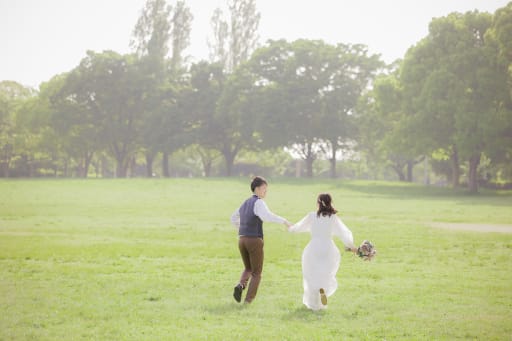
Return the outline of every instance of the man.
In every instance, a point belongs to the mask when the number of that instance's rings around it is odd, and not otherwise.
[[[242,291],[245,289],[250,277],[250,282],[244,303],[251,303],[255,298],[261,278],[264,255],[263,248],[264,244],[263,239],[263,222],[269,222],[282,223],[288,227],[292,224],[285,219],[271,212],[264,201],[267,191],[267,181],[262,177],[256,176],[252,181],[250,186],[253,195],[244,202],[231,216],[231,221],[239,230],[239,239],[238,244],[241,256],[244,266],[244,270],[241,275],[239,283],[234,288],[233,296],[237,302],[241,302]]]

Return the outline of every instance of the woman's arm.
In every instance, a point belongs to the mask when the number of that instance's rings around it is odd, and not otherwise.
[[[291,226],[289,226],[288,231],[291,232],[307,232],[311,230],[311,228],[313,221],[313,214],[315,213],[309,213],[301,220],[295,224]]]
[[[333,234],[340,238],[343,242],[346,248],[350,249],[352,252],[356,252],[358,250],[355,246],[353,241],[353,237],[352,233],[348,228],[341,220],[337,215],[335,221],[335,226],[333,230]]]

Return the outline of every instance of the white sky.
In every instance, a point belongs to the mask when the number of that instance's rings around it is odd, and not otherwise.
[[[43,82],[60,73],[68,71],[77,66],[88,50],[96,51],[111,50],[121,53],[129,53],[130,36],[146,0],[0,0],[0,80],[14,80],[26,86],[37,87]],[[508,0],[295,0],[256,0],[257,8],[261,14],[259,33],[262,43],[268,39],[284,39],[291,41],[299,38],[322,39],[329,43],[359,43],[367,45],[372,53],[379,53],[387,63],[403,57],[408,48],[428,34],[428,25],[433,17],[445,16],[451,12],[464,12],[475,9],[492,13],[497,9],[506,6]],[[186,52],[195,60],[206,59],[208,55],[206,39],[211,32],[210,19],[214,9],[225,6],[227,0],[185,0],[194,15],[191,36],[191,45]]]

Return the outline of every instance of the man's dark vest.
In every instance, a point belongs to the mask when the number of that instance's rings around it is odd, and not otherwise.
[[[262,229],[263,221],[259,217],[254,214],[254,208],[255,202],[259,199],[255,194],[243,203],[239,209],[240,218],[240,222],[239,235],[263,238],[263,227]]]

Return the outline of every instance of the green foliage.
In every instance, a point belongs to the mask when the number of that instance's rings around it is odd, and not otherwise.
[[[417,163],[442,153],[443,157],[434,169],[452,179],[454,187],[466,179],[472,192],[489,172],[501,182],[510,181],[512,154],[511,40],[510,32],[511,3],[493,14],[476,12],[455,13],[431,20],[428,36],[409,49],[403,59],[383,68],[379,55],[370,55],[365,45],[340,43],[331,45],[319,40],[269,41],[257,50],[257,29],[260,17],[254,0],[229,0],[228,20],[218,9],[211,20],[214,32],[211,61],[189,65],[183,53],[188,45],[192,15],[184,0],[171,5],[163,0],[147,0],[133,31],[132,47],[135,54],[121,55],[113,51],[88,52],[77,67],[42,84],[39,93],[12,82],[0,82],[0,176],[88,176],[90,164],[103,176],[153,175],[153,165],[161,160],[162,176],[169,177],[173,153],[191,153],[184,165],[178,165],[179,173],[229,175],[252,163],[243,157],[244,153],[281,150],[290,151],[305,162],[306,176],[329,174],[334,179],[341,160],[361,161],[357,173],[376,178],[389,175],[410,182]],[[269,174],[281,174],[288,157],[272,159],[274,168]]]
[[[504,340],[512,336],[511,256],[512,234],[454,231],[430,227],[435,223],[510,224],[512,192],[486,192],[471,196],[440,188],[428,188],[407,184],[377,182],[312,180],[286,180],[271,178],[266,201],[272,210],[295,222],[314,208],[318,192],[330,192],[340,216],[353,232],[356,242],[370,238],[379,252],[374,262],[369,263],[344,253],[337,277],[340,288],[329,299],[329,309],[317,314],[302,306],[301,252],[309,240],[307,235],[289,235],[281,225],[265,224],[265,262],[262,282],[256,300],[249,306],[240,306],[232,299],[232,289],[242,271],[236,243],[236,232],[229,222],[230,213],[250,194],[248,178],[238,179],[118,180],[0,181],[0,335],[0,339],[26,340],[85,339],[149,339],[221,340],[238,339],[263,340],[443,340],[466,339]]]
[[[498,61],[498,53],[491,39],[487,40],[492,30],[492,14],[475,12],[453,13],[445,17],[434,19],[429,26],[429,35],[407,52],[401,74],[406,101],[405,107],[412,119],[415,140],[419,141],[423,153],[427,155],[440,148],[452,151],[452,160],[457,164],[459,158],[468,161],[468,184],[471,191],[477,191],[477,170],[482,153],[489,155],[499,150],[499,145],[506,145],[509,140],[506,132],[510,123],[509,105],[510,97],[507,91],[507,65]],[[453,169],[458,169],[459,165],[455,164]],[[457,170],[453,178],[458,178]]]
[[[16,169],[15,162],[22,158],[28,159],[33,156],[34,146],[33,142],[37,137],[30,132],[31,120],[20,112],[22,108],[28,106],[27,102],[32,104],[37,102],[34,89],[26,88],[17,82],[11,81],[0,81],[0,176],[8,177],[12,168]],[[28,126],[22,127],[20,122],[26,122]]]
[[[132,39],[130,44],[139,56],[149,56],[157,60],[163,61],[169,52],[169,41],[171,37],[171,14],[173,9],[171,5],[167,4],[167,0],[147,0],[132,33]]]
[[[355,139],[357,129],[352,115],[359,97],[365,90],[381,63],[377,55],[368,55],[365,46],[340,44],[334,46],[318,40],[308,40],[300,39],[289,43],[283,40],[270,42],[255,52],[249,63],[250,69],[264,94],[258,102],[262,103],[259,128],[264,145],[272,147],[287,146],[307,162],[308,176],[312,177],[313,161],[321,157],[331,158],[334,166],[338,150],[345,148]],[[335,177],[335,167],[332,167],[332,176]]]

